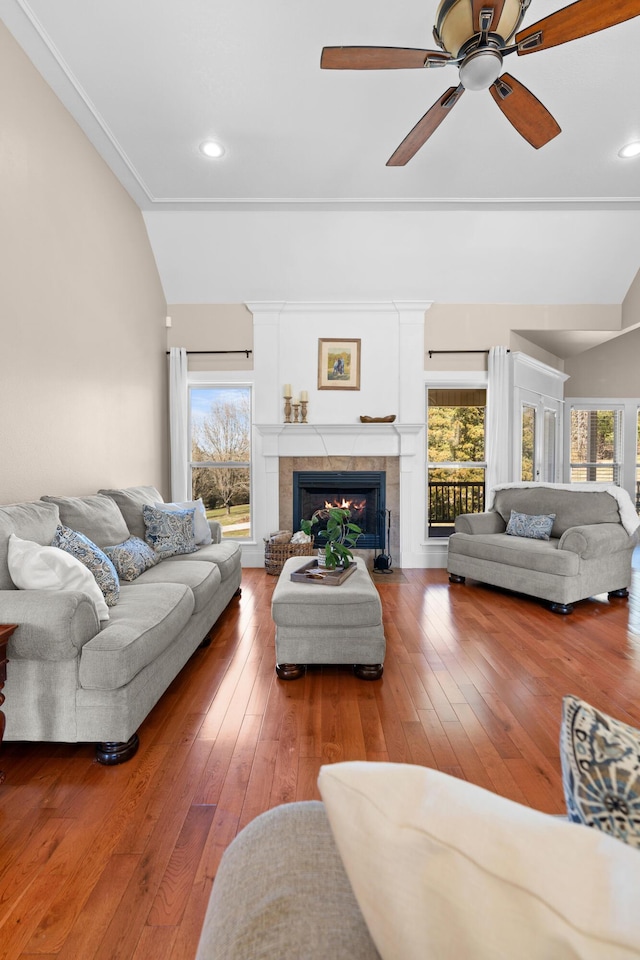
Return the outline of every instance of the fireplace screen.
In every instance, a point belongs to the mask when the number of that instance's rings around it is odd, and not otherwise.
[[[344,507],[350,509],[352,521],[360,526],[364,533],[358,540],[357,549],[384,548],[385,492],[385,471],[335,471],[311,472],[293,471],[293,520],[295,529],[299,529],[300,519],[310,519],[316,514],[319,523],[313,528],[316,540],[320,531],[325,528],[329,509],[333,507]]]

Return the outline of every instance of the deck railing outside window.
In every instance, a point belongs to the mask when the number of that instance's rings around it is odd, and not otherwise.
[[[479,513],[484,511],[485,487],[484,483],[472,482],[430,482],[428,486],[429,502],[429,523],[430,527],[437,525],[453,526],[457,515],[465,513]]]

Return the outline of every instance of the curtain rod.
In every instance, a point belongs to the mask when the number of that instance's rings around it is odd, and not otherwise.
[[[200,355],[223,354],[234,354],[245,353],[247,360],[253,352],[253,350],[242,349],[244,350],[206,350],[186,351],[187,355]],[[170,351],[168,349],[165,354],[169,355]]]
[[[488,354],[491,352],[487,349],[479,350],[429,350],[428,353],[429,359],[435,354]],[[509,348],[506,353],[510,352]]]

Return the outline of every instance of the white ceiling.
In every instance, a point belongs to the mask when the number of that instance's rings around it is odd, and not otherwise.
[[[454,302],[621,303],[640,265],[640,159],[621,161],[616,154],[623,143],[640,138],[640,17],[600,33],[526,57],[509,56],[504,66],[545,104],[562,127],[563,133],[537,152],[520,137],[496,107],[489,93],[467,92],[445,122],[406,167],[388,168],[384,163],[420,117],[457,78],[457,70],[320,71],[322,46],[358,44],[431,47],[436,0],[115,0],[0,0],[0,16],[144,212],[169,303],[262,299],[314,299],[313,270],[318,277],[316,239],[320,215],[324,220],[324,293],[338,298],[421,298]],[[262,248],[238,267],[241,235],[220,246],[220,216],[240,213],[263,219],[245,221],[270,243],[266,214],[280,214],[276,235],[299,213],[300,231],[286,252],[300,262],[297,274],[278,272],[276,252]],[[346,244],[364,243],[376,269],[354,263],[354,275],[368,290],[349,288],[343,262],[354,260]],[[523,24],[532,23],[566,4],[560,0],[533,0]],[[222,161],[205,160],[197,147],[207,136],[221,140],[228,151]],[[366,215],[355,228],[348,218],[355,211]]]

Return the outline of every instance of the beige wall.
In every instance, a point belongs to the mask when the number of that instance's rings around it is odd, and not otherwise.
[[[253,316],[244,304],[170,304],[167,309],[171,320],[171,326],[167,331],[167,347],[183,347],[190,351],[253,351]],[[230,370],[253,370],[253,354],[232,353],[226,354],[212,353],[201,355],[192,354],[188,359],[189,370],[219,371]]]
[[[567,360],[565,366],[565,371],[570,377],[565,386],[565,396],[582,398],[595,397],[617,398],[640,397],[640,270],[631,285],[622,305],[622,327],[626,332],[603,344]]]
[[[434,304],[426,314],[425,327],[426,370],[486,370],[486,355],[439,353],[429,359],[428,351],[467,350],[487,350],[494,345],[504,345],[515,351],[521,351],[539,361],[562,371],[565,367],[565,361],[532,342],[529,337],[534,331],[609,330],[620,329],[620,307],[613,305],[530,305],[502,304]]]
[[[565,370],[570,378],[565,385],[565,396],[582,398],[597,397],[615,398],[640,397],[640,329],[635,329],[566,361]]]
[[[3,268],[0,289],[0,503],[52,494],[83,494],[101,487],[151,482],[165,490],[168,478],[165,301],[141,213],[0,22],[0,262]]]

